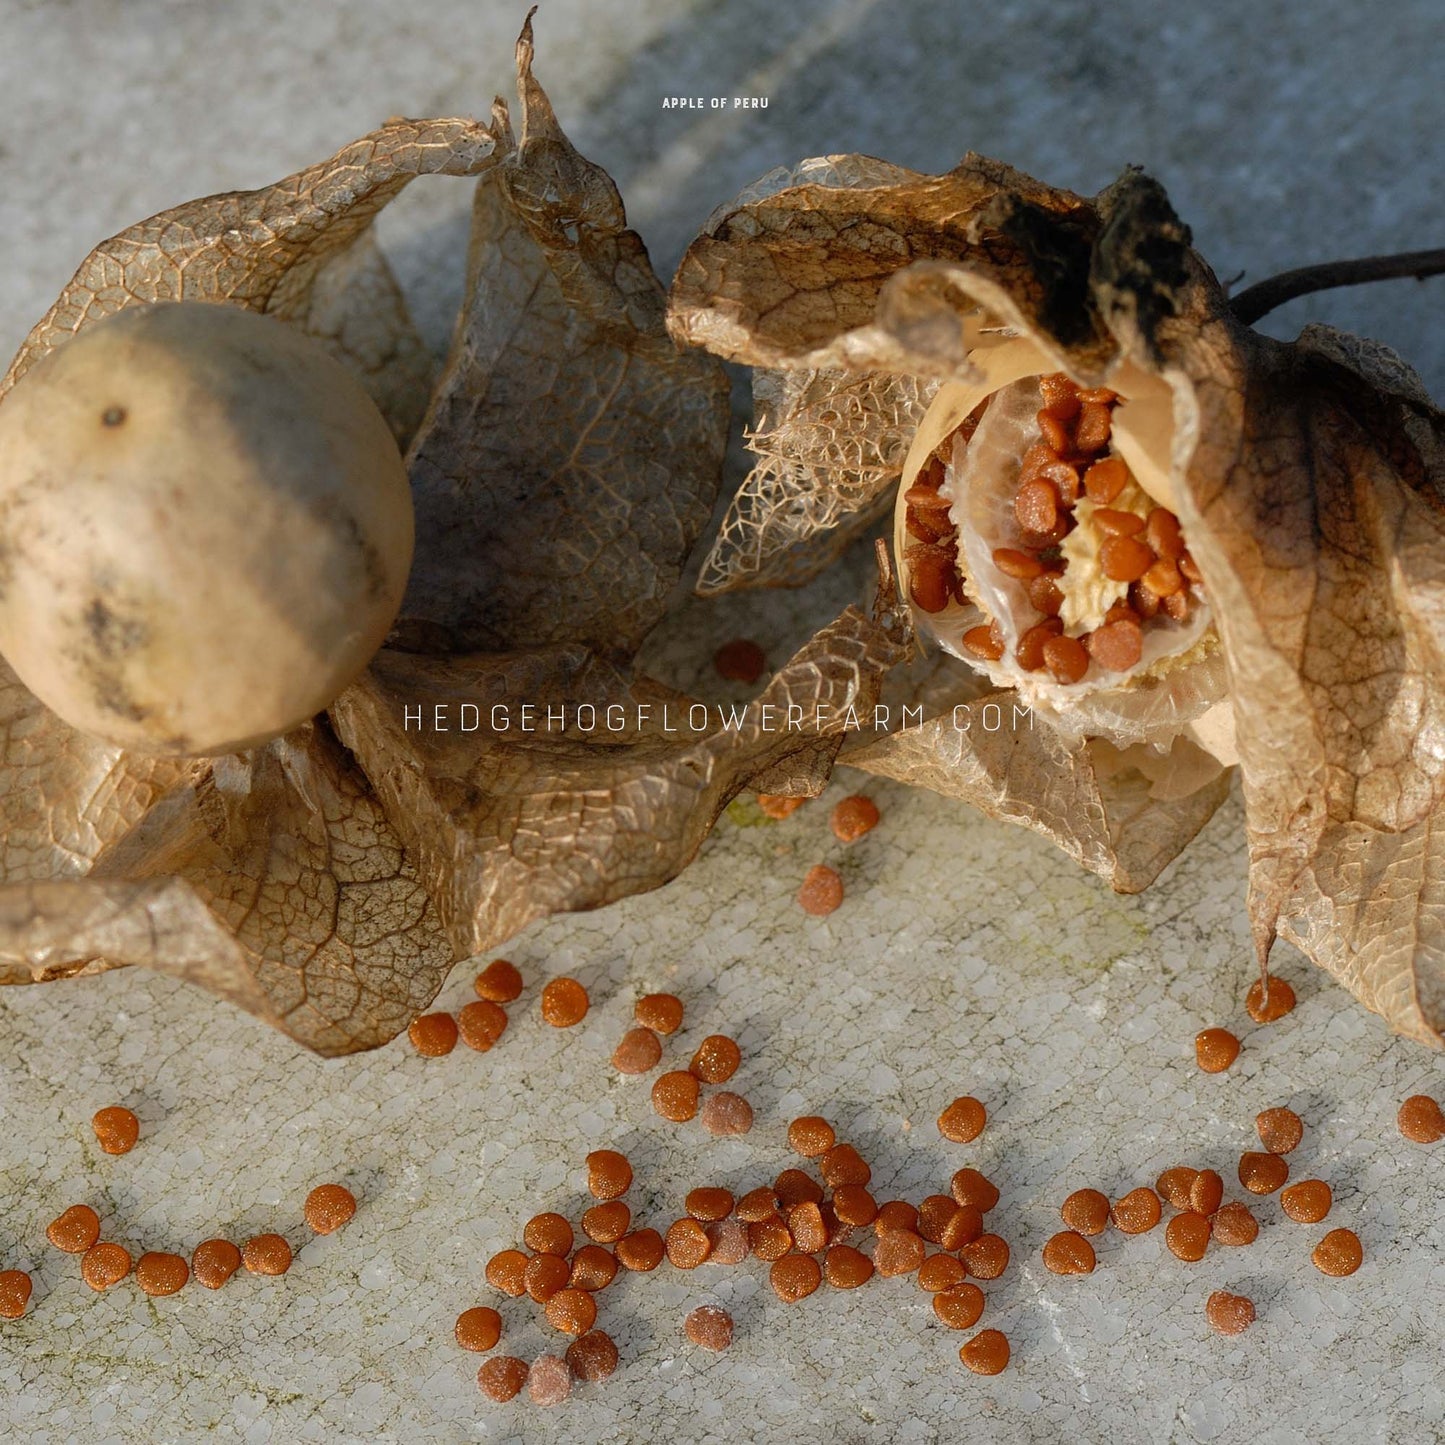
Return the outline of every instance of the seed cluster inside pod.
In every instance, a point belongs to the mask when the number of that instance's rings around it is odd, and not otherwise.
[[[1001,685],[1016,685],[1031,677],[1065,689],[1113,687],[1192,649],[1208,628],[1208,606],[1176,514],[1146,491],[1114,446],[1114,413],[1124,399],[1108,388],[1080,388],[1063,373],[1023,379],[995,392],[939,443],[902,495],[903,567],[909,599],[944,648],[984,669]]]

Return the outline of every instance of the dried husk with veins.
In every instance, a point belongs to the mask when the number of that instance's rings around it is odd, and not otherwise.
[[[884,694],[924,705],[924,724],[849,746],[845,762],[963,799],[998,817],[1035,828],[1122,892],[1145,888],[1208,820],[1239,766],[1246,808],[1251,922],[1261,966],[1281,933],[1403,1034],[1439,1046],[1445,1029],[1444,820],[1445,478],[1441,416],[1408,368],[1386,348],[1317,326],[1284,344],[1243,327],[1157,185],[1134,171],[1093,199],[1053,188],[972,155],[946,176],[927,176],[861,157],[829,157],[773,174],[715,213],[684,259],[669,302],[674,336],[761,369],[760,461],[729,516],[702,577],[704,590],[799,579],[834,555],[821,531],[892,511],[901,577],[930,657]],[[954,704],[1028,705],[1048,726],[958,729]],[[1103,567],[1103,544],[1115,534],[1149,546],[1114,548],[1116,566]]]
[[[517,45],[520,135],[500,99],[488,124],[468,119],[394,120],[313,167],[263,189],[202,198],[138,224],[97,247],[30,335],[0,385],[0,401],[35,361],[87,325],[122,308],[181,298],[240,305],[304,328],[358,372],[408,452],[418,531],[410,588],[390,644],[324,715],[256,750],[219,758],[150,758],[100,743],[68,727],[0,666],[0,982],[46,981],[138,963],[207,987],[324,1054],[383,1044],[432,1000],[456,960],[493,947],[545,914],[598,906],[663,884],[687,864],[729,799],[758,776],[820,790],[843,733],[808,741],[761,726],[761,705],[867,706],[903,649],[903,626],[880,604],[878,621],[851,607],[779,670],[740,727],[693,736],[662,731],[660,703],[689,701],[635,672],[631,658],[658,619],[715,499],[728,424],[727,379],[716,361],[677,349],[664,330],[665,298],[608,176],[572,149],[534,75],[530,18]],[[422,173],[477,178],[465,303],[446,363],[435,371],[370,228],[380,208]],[[627,706],[625,733],[489,731],[493,704]],[[408,729],[405,711],[478,703],[479,732]]]

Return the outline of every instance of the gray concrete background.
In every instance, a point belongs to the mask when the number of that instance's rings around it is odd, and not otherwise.
[[[1240,807],[1232,802],[1149,895],[1121,900],[1030,835],[992,825],[938,798],[842,775],[825,800],[777,826],[726,818],[694,867],[663,892],[532,929],[510,950],[530,984],[495,1052],[423,1062],[404,1045],[328,1064],[183,986],[135,973],[0,995],[0,1262],[36,1272],[32,1312],[0,1330],[0,1432],[17,1441],[301,1440],[820,1441],[1415,1441],[1445,1433],[1437,1344],[1445,1287],[1442,1156],[1401,1142],[1392,1115],[1408,1092],[1442,1089],[1441,1060],[1398,1041],[1286,948],[1277,960],[1302,1002],[1282,1026],[1251,1031],[1239,1003],[1249,979]],[[1113,6],[547,0],[537,20],[539,73],[578,144],[612,171],[664,275],[711,206],[775,163],[855,148],[937,170],[971,147],[1087,191],[1136,160],[1160,176],[1220,274],[1259,277],[1308,260],[1441,243],[1442,36],[1437,4]],[[9,354],[91,244],[129,222],[194,195],[278,179],[394,114],[480,112],[507,82],[521,7],[507,4],[0,3],[0,349]],[[633,1155],[638,1216],[665,1227],[691,1183],[763,1183],[785,1164],[788,1117],[823,1112],[872,1159],[879,1195],[935,1191],[962,1161],[988,1169],[1005,1193],[995,1222],[1015,1248],[985,1317],[1011,1334],[1014,1365],[995,1381],[968,1376],[916,1286],[896,1279],[783,1307],[755,1265],[627,1279],[606,1292],[601,1323],[619,1339],[623,1369],[554,1412],[486,1404],[449,1332],[459,1310],[487,1300],[480,1268],[536,1208],[580,1208],[583,1154],[607,1142]],[[1290,1225],[1267,1199],[1259,1243],[1184,1266],[1153,1236],[1104,1239],[1095,1276],[1058,1281],[1037,1260],[1064,1194],[1087,1183],[1117,1194],[1181,1159],[1231,1172],[1258,1109],[1281,1102],[1307,1119],[1294,1175],[1326,1177],[1368,1260],[1352,1280],[1325,1280],[1307,1262],[1318,1228]],[[205,1234],[296,1227],[306,1189],[330,1176],[352,1181],[363,1209],[345,1233],[305,1249],[290,1276],[150,1302],[130,1287],[96,1298],[42,1240],[63,1204],[90,1199],[123,1243],[188,1251]],[[757,1129],[723,1146],[652,1117],[644,1084],[615,1077],[606,1060],[638,993],[663,986],[688,1000],[687,1034],[667,1054],[681,1063],[706,1031],[737,1031]],[[861,591],[862,567],[849,564],[807,592],[688,603],[647,651],[664,677],[694,686],[717,639],[746,632],[777,657]],[[430,336],[442,345],[460,280],[465,186],[420,182],[385,220],[383,234]],[[1367,288],[1298,303],[1275,320],[1280,335],[1320,318],[1391,341],[1442,391],[1444,281]],[[580,1030],[557,1034],[535,1016],[540,981],[569,971],[593,987],[594,1010]],[[702,1358],[680,1335],[682,1314],[702,1300],[726,1302],[740,1326],[731,1352]],[[881,828],[847,851],[826,830],[827,803],[862,785],[885,809]],[[85,1120],[116,1099],[138,1109],[146,1137],[127,1159],[98,1156]],[[838,862],[850,896],[830,920],[804,919],[790,898],[808,865]],[[944,1145],[930,1121],[963,1090],[988,1100],[994,1122],[975,1146]],[[1210,1336],[1202,1301],[1220,1286],[1253,1294],[1261,1320],[1241,1341]],[[1193,1069],[1193,1033],[1222,1022],[1245,1034],[1241,1063],[1220,1079]],[[766,94],[766,112],[663,111],[664,94]],[[546,1343],[531,1309],[506,1302],[507,1347],[529,1357]],[[441,1002],[465,1002],[471,970],[460,967]]]

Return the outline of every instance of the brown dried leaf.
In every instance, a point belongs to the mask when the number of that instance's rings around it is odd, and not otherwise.
[[[140,222],[97,246],[26,340],[0,384],[0,398],[39,359],[83,326],[129,306],[171,300],[227,302],[285,319],[312,333],[358,372],[399,437],[406,439],[419,421],[431,375],[431,362],[411,322],[391,270],[374,243],[370,227],[379,211],[419,174],[477,175],[494,164],[495,138],[490,128],[472,119],[395,120],[346,146],[329,159],[267,187],[198,199]]]
[[[363,766],[419,867],[459,956],[488,950],[547,913],[594,908],[666,883],[691,860],[723,808],[754,777],[818,746],[813,732],[783,727],[790,704],[811,720],[820,707],[829,711],[820,733],[841,740],[848,708],[867,707],[882,674],[903,655],[898,633],[850,608],[779,671],[736,728],[717,725],[701,737],[685,730],[689,700],[629,674],[576,646],[510,654],[442,658],[383,651],[363,680],[343,694],[331,711],[338,733]],[[574,725],[578,704],[620,708],[625,727],[598,742]],[[568,733],[542,731],[548,707],[567,708]],[[431,722],[440,703],[452,731],[407,725],[407,712]],[[522,734],[521,704],[534,704],[537,733]],[[474,732],[457,732],[467,703],[476,707]],[[505,707],[509,728],[493,723],[493,706]],[[637,705],[651,706],[651,715],[638,725]]]
[[[585,642],[629,657],[658,619],[715,499],[730,416],[728,380],[721,366],[701,352],[680,352],[665,332],[665,297],[609,176],[570,146],[533,71],[530,19],[517,46],[522,139],[514,146],[503,108],[498,121],[498,164],[477,184],[466,302],[448,362],[409,460],[417,511],[417,558],[395,639],[420,651],[464,651]]]

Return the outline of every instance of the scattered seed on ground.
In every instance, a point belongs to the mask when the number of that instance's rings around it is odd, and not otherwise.
[[[481,999],[464,1006],[457,1015],[457,1027],[461,1042],[476,1051],[486,1052],[492,1049],[505,1031],[508,1023],[508,1016],[500,1004],[489,1000]]]
[[[754,1256],[766,1262],[780,1259],[793,1249],[792,1235],[781,1218],[772,1218],[748,1224],[749,1247]]]
[[[1193,1212],[1206,1217],[1213,1215],[1223,1201],[1223,1179],[1217,1172],[1211,1169],[1197,1171],[1190,1188],[1189,1207]]]
[[[1275,1154],[1252,1151],[1248,1151],[1240,1155],[1238,1177],[1242,1186],[1252,1193],[1260,1195],[1272,1193],[1283,1185],[1289,1177],[1289,1166],[1283,1158]]]
[[[1255,1304],[1248,1298],[1221,1290],[1211,1293],[1205,1307],[1206,1319],[1211,1328],[1223,1335],[1238,1335],[1248,1329],[1256,1317]]]
[[[497,959],[476,975],[474,989],[479,998],[500,1004],[514,1002],[521,995],[523,984],[520,972],[509,960]]]
[[[1220,1245],[1234,1247],[1246,1246],[1258,1237],[1259,1226],[1255,1216],[1245,1204],[1235,1201],[1231,1201],[1222,1205],[1211,1219],[1212,1238]]]
[[[734,1092],[723,1090],[710,1095],[704,1102],[701,1111],[701,1121],[705,1130],[712,1135],[720,1137],[746,1134],[751,1130],[754,1119],[753,1108],[744,1097]]]
[[[1119,1199],[1113,1207],[1112,1215],[1116,1227],[1126,1234],[1138,1234],[1149,1231],[1159,1223],[1162,1212],[1158,1195],[1147,1186],[1140,1186]]]
[[[458,1039],[458,1029],[456,1021],[449,1013],[437,1012],[419,1016],[413,1020],[408,1029],[408,1037],[417,1053],[426,1057],[439,1057],[449,1054],[454,1048]]]
[[[581,1221],[582,1231],[589,1239],[601,1244],[614,1244],[628,1232],[631,1222],[631,1209],[619,1199],[593,1206],[584,1212]]]
[[[711,1084],[720,1084],[729,1080],[741,1064],[741,1052],[737,1043],[728,1036],[714,1034],[703,1039],[693,1057],[689,1069],[700,1081]]]
[[[93,1290],[102,1291],[116,1284],[129,1274],[132,1264],[130,1253],[117,1243],[101,1242],[92,1246],[82,1258],[81,1271],[84,1282]]]
[[[816,1254],[822,1252],[828,1245],[828,1232],[819,1205],[814,1203],[802,1203],[792,1207],[787,1213],[787,1224],[796,1248],[803,1254]]]
[[[598,1383],[607,1379],[615,1372],[619,1359],[617,1347],[607,1332],[593,1329],[574,1340],[567,1348],[565,1358],[573,1377],[581,1382]]]
[[[267,1276],[277,1276],[285,1274],[289,1269],[292,1262],[292,1250],[283,1236],[273,1233],[263,1233],[247,1241],[242,1248],[242,1262],[250,1273]]]
[[[1187,1166],[1174,1166],[1164,1170],[1156,1182],[1156,1190],[1163,1199],[1176,1209],[1189,1209],[1191,1188],[1199,1171]]]
[[[1303,1124],[1299,1116],[1290,1108],[1278,1107],[1262,1111],[1256,1118],[1256,1131],[1265,1150],[1275,1155],[1286,1155],[1299,1145],[1303,1135]]]
[[[1400,1133],[1410,1141],[1423,1144],[1433,1144],[1445,1137],[1445,1115],[1436,1099],[1423,1093],[1406,1098],[1398,1110],[1397,1123]]]
[[[1090,1187],[1074,1191],[1066,1198],[1060,1210],[1061,1219],[1071,1229],[1083,1235],[1094,1236],[1103,1232],[1108,1225],[1110,1214],[1109,1199],[1101,1192]]]
[[[562,1403],[569,1397],[571,1389],[571,1378],[570,1371],[564,1360],[556,1355],[544,1354],[533,1361],[527,1376],[528,1393],[533,1403],[542,1407],[550,1407]]]
[[[1058,1275],[1075,1275],[1092,1273],[1096,1265],[1096,1258],[1094,1248],[1083,1235],[1075,1231],[1070,1230],[1057,1233],[1049,1239],[1043,1248],[1042,1255],[1044,1266],[1051,1272]]]
[[[770,1270],[769,1281],[776,1295],[782,1300],[789,1303],[797,1302],[813,1293],[821,1283],[822,1271],[817,1261],[810,1255],[790,1254],[774,1262]]]
[[[84,1204],[77,1204],[69,1207],[50,1223],[46,1231],[47,1238],[53,1246],[67,1253],[83,1254],[93,1246],[99,1238],[100,1220],[94,1209]]]
[[[0,1319],[17,1319],[23,1315],[31,1295],[33,1287],[30,1275],[23,1270],[10,1269],[0,1271]]]
[[[830,819],[831,828],[837,838],[845,844],[853,843],[876,827],[880,819],[879,809],[871,799],[863,795],[854,795],[843,799],[835,806]]]
[[[959,1353],[961,1362],[974,1373],[987,1376],[1000,1374],[1009,1364],[1010,1350],[1007,1337],[998,1330],[985,1329],[961,1347]]]
[[[845,1143],[836,1145],[827,1151],[819,1160],[818,1168],[829,1187],[835,1190],[846,1185],[867,1186],[871,1179],[871,1169],[853,1145]]]
[[[874,1247],[873,1262],[877,1273],[885,1279],[915,1272],[922,1264],[926,1255],[926,1244],[920,1235],[908,1231],[896,1230],[877,1236]]]
[[[1167,1247],[1179,1259],[1186,1262],[1197,1262],[1203,1258],[1207,1250],[1211,1234],[1210,1220],[1204,1216],[1189,1210],[1176,1215],[1168,1221],[1165,1235]]]
[[[946,1253],[937,1253],[926,1258],[917,1273],[917,1282],[920,1288],[931,1293],[951,1288],[966,1281],[968,1271],[961,1261]]]
[[[236,1272],[242,1265],[241,1251],[236,1245],[226,1239],[214,1238],[201,1242],[193,1252],[191,1263],[191,1273],[197,1284],[212,1290],[221,1288]]]
[[[964,1167],[955,1172],[951,1180],[951,1191],[956,1201],[962,1205],[972,1205],[987,1215],[999,1202],[1000,1194],[995,1185],[979,1171],[970,1167]]]
[[[774,1189],[780,1208],[786,1210],[797,1204],[805,1202],[822,1203],[824,1192],[821,1186],[801,1169],[789,1168],[780,1172],[775,1181]]]
[[[842,1185],[834,1193],[832,1201],[835,1214],[842,1223],[859,1227],[865,1227],[874,1221],[878,1212],[877,1204],[867,1189],[860,1185]]]
[[[529,1261],[526,1255],[515,1249],[505,1249],[493,1255],[486,1264],[484,1275],[487,1283],[512,1297],[518,1297],[526,1292],[526,1271]]]
[[[566,1258],[551,1254],[537,1254],[527,1261],[524,1273],[525,1291],[534,1301],[544,1305],[557,1293],[568,1286],[571,1278],[571,1266]]]
[[[633,1171],[627,1158],[619,1151],[603,1149],[590,1152],[586,1157],[585,1162],[588,1174],[588,1190],[594,1198],[604,1201],[615,1200],[627,1191],[633,1181]],[[584,1232],[587,1232],[584,1216]],[[588,1214],[596,1212],[589,1209]]]
[[[961,1330],[972,1328],[982,1315],[986,1298],[977,1286],[966,1281],[933,1293],[932,1304],[935,1315],[948,1329]]]
[[[1320,1222],[1327,1216],[1332,1205],[1332,1192],[1327,1182],[1317,1179],[1308,1179],[1286,1187],[1280,1194],[1281,1207],[1286,1216],[1295,1222],[1311,1224]]]
[[[1232,1033],[1224,1028],[1212,1028],[1201,1031],[1195,1038],[1197,1065],[1204,1072],[1214,1074],[1227,1070],[1237,1059],[1240,1047],[1238,1038]]]
[[[671,1035],[681,1026],[684,1010],[681,1000],[674,995],[666,993],[656,993],[641,997],[635,1007],[635,1017],[638,1024],[664,1036]]]
[[[707,1258],[710,1251],[710,1242],[702,1225],[693,1219],[683,1219],[674,1222],[668,1229],[665,1239],[665,1246],[668,1259],[673,1266],[680,1269],[692,1269],[702,1264]]]
[[[699,1080],[689,1071],[670,1071],[658,1077],[651,1090],[651,1100],[654,1111],[663,1118],[679,1123],[691,1120],[697,1114],[700,1091]]]
[[[961,1255],[970,1275],[975,1278],[989,1280],[999,1277],[1007,1268],[1010,1257],[1010,1249],[1006,1241],[996,1234],[984,1234],[962,1249]]]
[[[610,1285],[618,1273],[618,1263],[612,1252],[597,1244],[587,1244],[578,1249],[572,1257],[569,1286],[595,1293]]]
[[[842,1289],[856,1288],[866,1283],[874,1274],[874,1264],[867,1256],[851,1245],[839,1244],[830,1248],[825,1257],[824,1274],[831,1287]]]
[[[582,1288],[569,1286],[560,1290],[546,1302],[545,1313],[548,1323],[561,1332],[573,1336],[580,1336],[592,1328],[596,1321],[597,1309],[592,1293]]]
[[[329,1235],[347,1224],[356,1214],[357,1202],[351,1191],[339,1184],[330,1183],[318,1186],[309,1193],[304,1206],[304,1216],[311,1229],[318,1235]]]
[[[779,1199],[774,1189],[764,1186],[749,1191],[739,1199],[734,1211],[737,1218],[745,1223],[751,1223],[772,1217],[778,1213]]]
[[[571,1225],[565,1217],[555,1212],[544,1212],[529,1219],[523,1230],[523,1242],[536,1253],[560,1256],[567,1256],[574,1242],[574,1233]]]
[[[616,1242],[615,1251],[618,1262],[632,1272],[649,1272],[657,1268],[665,1254],[665,1243],[658,1231],[651,1228],[645,1228],[625,1235]]]
[[[99,1144],[103,1151],[112,1155],[125,1154],[133,1148],[139,1138],[139,1119],[130,1109],[120,1106],[110,1106],[100,1110],[93,1116],[92,1126]]]
[[[1263,1024],[1275,1022],[1292,1011],[1296,1004],[1296,996],[1288,981],[1271,974],[1266,987],[1259,979],[1252,983],[1246,998],[1246,1009],[1252,1021]]]
[[[735,1219],[726,1219],[708,1223],[705,1227],[710,1246],[707,1262],[713,1265],[735,1265],[746,1259],[750,1250],[746,1225]]]
[[[490,1359],[482,1364],[478,1371],[477,1380],[480,1390],[491,1400],[497,1403],[504,1403],[515,1398],[527,1382],[529,1370],[525,1362],[515,1357],[505,1356]]]
[[[572,1027],[581,1022],[588,1012],[589,1004],[588,993],[581,983],[571,977],[561,977],[549,981],[543,990],[541,998],[541,1011],[544,1021],[553,1027],[562,1028]]]
[[[161,1297],[175,1294],[184,1286],[189,1278],[190,1272],[187,1262],[182,1256],[160,1252],[145,1252],[135,1264],[135,1282],[146,1295]]]
[[[626,1031],[612,1053],[612,1064],[619,1072],[629,1075],[639,1075],[650,1071],[660,1062],[662,1055],[662,1045],[657,1035],[650,1029],[638,1026]]]
[[[500,1313],[488,1307],[473,1307],[459,1315],[455,1323],[454,1332],[457,1343],[463,1349],[474,1352],[486,1352],[495,1347],[501,1337],[502,1323]]]
[[[916,1233],[918,1225],[918,1213],[916,1207],[907,1201],[891,1200],[880,1205],[873,1223],[875,1233],[880,1235],[891,1232],[899,1232]]]
[[[816,865],[809,869],[797,894],[797,902],[804,912],[817,917],[829,915],[841,905],[844,895],[843,880],[836,871],[825,865]]]
[[[761,811],[767,816],[779,822],[789,817],[806,803],[810,799],[803,797],[791,797],[758,793],[757,800]]]
[[[734,1325],[731,1315],[725,1310],[715,1305],[702,1305],[692,1310],[686,1317],[684,1324],[685,1333],[691,1342],[700,1347],[716,1351],[726,1350],[732,1344]]]
[[[940,1114],[937,1123],[940,1134],[946,1139],[958,1143],[968,1143],[977,1138],[983,1131],[987,1117],[985,1107],[979,1100],[970,1096],[962,1096],[953,1100]]]
[[[732,1211],[735,1203],[733,1194],[725,1188],[713,1186],[699,1186],[689,1191],[685,1198],[685,1210],[692,1218],[705,1222],[725,1219]]]
[[[793,1120],[788,1127],[787,1136],[790,1147],[804,1157],[817,1157],[824,1154],[836,1144],[835,1132],[825,1119],[818,1116],[805,1116]]]

